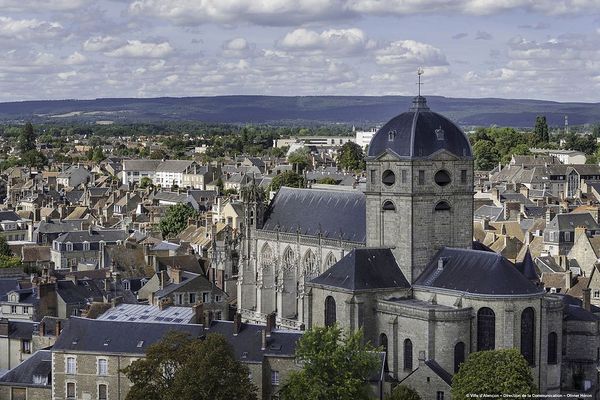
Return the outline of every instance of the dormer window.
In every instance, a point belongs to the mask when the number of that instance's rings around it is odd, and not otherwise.
[[[90,243],[86,241],[84,242],[83,243],[83,250],[85,251],[89,251],[90,249]]]
[[[394,141],[395,139],[396,134],[396,130],[392,130],[388,132],[388,141]]]
[[[73,244],[70,242],[66,242],[66,251],[73,251]]]
[[[439,128],[435,130],[436,137],[438,141],[442,141],[445,140],[445,132],[442,128],[441,125]]]

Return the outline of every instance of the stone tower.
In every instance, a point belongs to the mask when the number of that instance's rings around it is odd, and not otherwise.
[[[461,129],[448,119],[430,110],[424,97],[416,96],[408,112],[403,113],[392,119],[378,131],[371,141],[366,160],[367,177],[366,192],[366,216],[367,246],[378,247],[392,247],[394,255],[405,276],[410,283],[414,282],[437,251],[443,247],[471,248],[473,235],[473,159],[469,141]]]

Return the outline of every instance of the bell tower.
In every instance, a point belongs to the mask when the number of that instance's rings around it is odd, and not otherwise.
[[[424,97],[416,96],[408,112],[398,115],[381,128],[372,139],[366,160],[367,177],[366,192],[366,210],[367,247],[391,247],[399,266],[410,284],[415,281],[438,250],[444,247],[472,248],[473,235],[473,159],[468,139],[459,127],[444,117],[430,110]]]

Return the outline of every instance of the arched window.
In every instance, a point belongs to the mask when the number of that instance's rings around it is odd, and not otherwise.
[[[337,263],[337,259],[336,258],[332,252],[330,252],[327,256],[325,260],[325,270],[329,269],[332,266],[336,263]]]
[[[335,300],[332,296],[328,296],[325,300],[325,326],[329,327],[335,325],[336,321],[336,304]]]
[[[305,255],[303,259],[303,264],[305,275],[310,278],[318,275],[318,272],[316,256],[311,250],[308,250]]]
[[[455,345],[454,352],[454,373],[458,373],[460,365],[465,361],[465,345],[463,342],[459,342]]]
[[[268,243],[264,243],[266,244],[263,246],[260,257],[261,255],[260,265],[263,270],[268,270],[268,269],[272,262],[273,255],[272,250]]]
[[[384,371],[387,372],[389,371],[388,364],[388,339],[386,334],[385,333],[381,333],[379,337],[379,345],[382,349],[383,352],[384,350],[385,356]]]
[[[294,251],[290,248],[292,247],[287,247],[284,252],[282,262],[283,260],[283,265],[282,265],[284,269],[290,269],[294,266],[295,262]]]
[[[383,203],[383,207],[382,207],[384,211],[395,211],[396,209],[396,208],[393,202],[388,200]]]
[[[451,208],[448,202],[444,201],[439,201],[435,206],[435,211],[449,211]]]
[[[524,358],[528,361],[529,365],[535,365],[535,313],[533,308],[529,307],[522,311],[521,318],[521,352]]]
[[[492,350],[495,348],[495,315],[492,309],[485,307],[479,309],[477,316],[477,351]]]
[[[557,364],[557,335],[555,332],[551,332],[548,336],[548,346],[547,363],[550,364]]]
[[[412,370],[413,366],[413,348],[412,343],[410,339],[406,339],[404,342],[404,369],[407,370]]]

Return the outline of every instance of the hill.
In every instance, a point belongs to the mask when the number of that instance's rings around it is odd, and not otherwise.
[[[409,108],[412,98],[405,96],[386,96],[380,97],[358,96],[218,96],[214,97],[160,98],[113,98],[89,100],[55,100],[0,103],[0,122],[12,122],[28,120],[35,122],[65,121],[92,122],[103,121],[126,122],[149,122],[163,120],[192,120],[209,122],[290,124],[311,122],[318,123],[340,123],[364,125],[382,123]],[[570,124],[575,125],[600,122],[600,103],[563,103],[537,100],[485,98],[475,99],[429,96],[428,101],[432,109],[449,117],[464,126],[488,126],[494,124],[504,126],[527,127],[532,126],[537,114],[545,114],[551,125],[560,126],[564,124],[564,116],[568,115]]]

